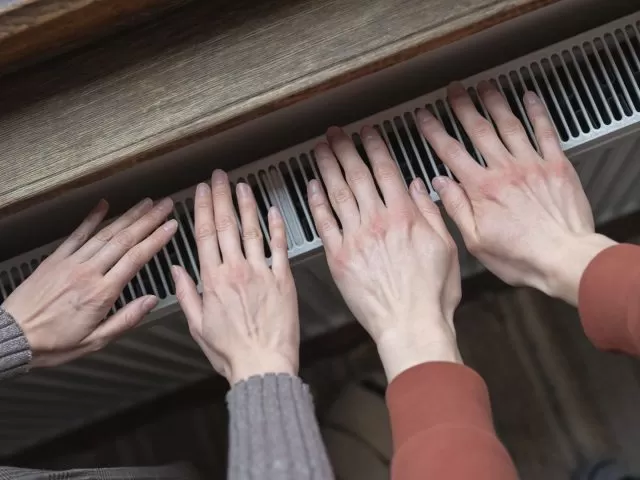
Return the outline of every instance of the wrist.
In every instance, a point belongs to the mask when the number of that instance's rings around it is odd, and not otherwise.
[[[243,355],[242,358],[232,359],[227,377],[227,379],[232,386],[239,382],[244,381],[254,376],[263,376],[269,374],[288,374],[292,376],[296,376],[298,372],[297,359],[294,363],[284,355],[273,353],[255,354]]]
[[[430,362],[440,362],[463,363],[456,343],[455,330],[451,327],[452,323],[443,318],[436,328],[426,326],[412,327],[400,327],[388,330],[382,333],[376,343],[379,354],[389,383],[403,372],[419,364]]]
[[[578,305],[578,294],[580,282],[583,274],[590,262],[602,251],[618,243],[602,235],[594,233],[585,236],[571,237],[559,243],[554,256],[547,269],[541,290],[548,295],[561,299],[574,306]]]

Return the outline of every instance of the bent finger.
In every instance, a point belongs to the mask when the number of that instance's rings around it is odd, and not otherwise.
[[[321,184],[318,180],[311,180],[308,185],[308,200],[310,207],[316,230],[322,241],[327,252],[336,252],[342,244],[342,235]]]
[[[171,271],[172,277],[174,281],[176,293],[176,297],[180,305],[191,328],[200,333],[202,329],[203,309],[202,298],[198,293],[196,285],[192,278],[182,266],[172,266]]]

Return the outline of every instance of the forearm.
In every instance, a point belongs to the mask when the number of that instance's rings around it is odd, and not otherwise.
[[[7,379],[27,371],[29,363],[32,357],[32,353],[28,342],[21,328],[13,317],[0,306],[0,380]]]
[[[308,388],[299,377],[286,374],[268,374],[263,376],[255,376],[235,384],[227,395],[227,403],[230,415],[229,432],[229,470],[228,479],[233,480],[251,480],[255,479],[276,480],[291,478],[321,480],[332,479],[333,475],[320,433],[315,415],[312,398]]]

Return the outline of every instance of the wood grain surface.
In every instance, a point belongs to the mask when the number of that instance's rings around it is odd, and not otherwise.
[[[554,1],[550,0],[396,0],[277,0],[261,1],[241,0],[234,2],[192,2],[143,27],[0,79],[0,213],[13,212],[71,187],[81,185],[297,101],[318,92],[398,62]]]
[[[174,6],[184,4],[186,0],[5,0],[0,0],[0,66],[5,70],[31,61],[40,56],[50,56],[55,52],[83,43],[105,34],[118,26],[129,25],[146,17]]]

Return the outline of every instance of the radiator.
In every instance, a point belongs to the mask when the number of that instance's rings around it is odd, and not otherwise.
[[[198,261],[194,238],[193,207],[194,187],[174,194],[174,215],[180,226],[175,238],[128,284],[111,312],[140,296],[152,293],[162,299],[141,327],[102,351],[60,367],[33,372],[0,385],[0,455],[8,455],[144,401],[148,401],[210,375],[212,369],[191,338],[178,307],[169,270],[171,264],[181,264],[199,282]],[[535,91],[545,100],[565,150],[579,173],[599,224],[639,209],[640,191],[636,186],[640,175],[640,161],[636,160],[640,139],[640,12],[463,80],[482,115],[487,115],[474,87],[484,79],[499,87],[533,139],[532,130],[520,98],[526,89]],[[276,205],[283,214],[300,300],[301,330],[303,341],[328,332],[353,320],[331,280],[306,199],[306,181],[319,177],[312,150],[319,139],[314,138],[230,172],[231,183],[246,182],[252,187],[259,205],[260,223],[267,240],[266,215],[269,206]],[[481,165],[485,161],[469,141],[447,103],[444,88],[345,126],[366,161],[357,131],[365,124],[374,125],[384,138],[407,183],[418,176],[425,181],[435,201],[439,200],[430,183],[435,175],[452,175],[416,129],[415,109],[427,107],[442,121],[449,133],[460,140]],[[58,244],[53,242],[0,264],[0,298],[8,296]],[[466,277],[476,274],[483,268],[459,243],[462,274]]]

